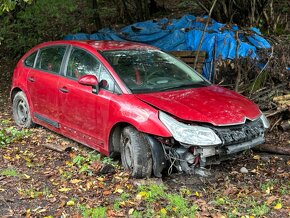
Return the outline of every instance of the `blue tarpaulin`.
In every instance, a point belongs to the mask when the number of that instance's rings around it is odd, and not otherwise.
[[[164,51],[185,51],[189,50],[196,51],[200,43],[207,18],[206,16],[201,18],[190,15],[186,15],[181,18],[169,20],[165,18],[158,21],[154,21],[152,20],[133,24],[125,27],[118,31],[107,28],[102,29],[93,34],[87,34],[81,33],[72,35],[68,35],[64,38],[67,40],[104,40],[127,41],[131,41],[144,43],[155,46]],[[239,27],[235,25],[222,24],[211,19],[204,35],[204,38],[201,45],[201,51],[205,51],[207,54],[202,73],[208,79],[214,75],[211,74],[214,61],[219,58],[224,59],[233,59],[237,57],[246,57],[257,58],[257,49],[266,49],[272,47],[266,39],[261,36],[261,32],[256,28],[252,28],[246,33],[248,34],[238,32],[239,46],[237,50],[237,31],[239,31]]]

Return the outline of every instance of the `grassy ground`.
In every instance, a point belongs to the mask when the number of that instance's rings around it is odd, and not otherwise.
[[[246,217],[290,217],[290,183],[289,178],[290,156],[247,152],[230,161],[212,167],[213,176],[206,178],[176,174],[159,179],[137,180],[132,178],[120,167],[119,163],[100,155],[94,151],[40,127],[28,130],[21,130],[16,127],[11,117],[11,110],[8,95],[10,83],[9,78],[4,78],[0,86],[0,217],[112,217]],[[75,148],[70,151],[61,153],[47,149],[44,145],[51,143],[65,146],[70,145]],[[289,134],[274,142],[270,134],[267,139],[275,146],[289,142]],[[102,174],[100,169],[103,164],[113,164],[114,172]],[[249,173],[240,173],[241,167],[246,167]]]

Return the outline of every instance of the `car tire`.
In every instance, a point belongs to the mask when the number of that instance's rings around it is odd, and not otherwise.
[[[30,128],[34,126],[35,125],[32,120],[32,119],[28,102],[25,94],[21,91],[17,93],[16,94],[13,99],[13,103],[12,107],[13,113],[13,117],[17,125],[21,127],[22,128]]]
[[[150,146],[148,142],[145,138],[143,134],[131,126],[128,126],[123,129],[121,137],[121,145],[120,149],[121,153],[121,159],[123,167],[131,172],[132,177],[137,178],[149,178],[152,173],[152,156]]]

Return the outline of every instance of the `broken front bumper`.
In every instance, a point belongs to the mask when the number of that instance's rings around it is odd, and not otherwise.
[[[200,167],[214,164],[218,164],[222,161],[231,158],[235,154],[247,150],[265,142],[264,133],[265,129],[262,121],[260,119],[253,121],[249,121],[241,125],[217,127],[213,126],[206,126],[213,130],[218,135],[223,144],[219,145],[201,146],[180,143],[172,138],[171,139],[157,138],[161,146],[162,150],[160,149],[156,157],[157,165],[165,167],[164,161],[165,162],[169,163],[169,170],[174,166],[179,171],[191,174],[196,173]],[[159,170],[164,168],[159,167]]]
[[[264,136],[260,136],[260,137],[253,139],[249,141],[238,144],[220,147],[199,148],[198,148],[196,153],[194,154],[196,155],[200,154],[200,166],[204,166],[214,164],[219,164],[221,160],[222,161],[228,159],[235,154],[252,148],[265,142],[265,140]]]

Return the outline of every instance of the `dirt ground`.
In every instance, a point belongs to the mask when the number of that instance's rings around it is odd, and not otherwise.
[[[94,215],[86,215],[86,210],[81,208],[95,208],[100,207],[105,208],[106,216],[111,217],[183,217],[182,206],[161,195],[151,201],[147,195],[149,191],[140,191],[140,184],[162,186],[167,193],[180,194],[186,201],[186,205],[196,205],[196,213],[186,217],[290,217],[290,156],[254,152],[248,151],[231,160],[210,168],[213,174],[210,178],[175,174],[159,179],[137,180],[132,178],[121,168],[119,163],[113,162],[114,172],[104,174],[100,173],[100,164],[111,161],[105,158],[98,160],[87,155],[92,154],[92,150],[41,127],[37,127],[28,131],[18,130],[12,119],[10,103],[8,97],[11,82],[9,76],[5,77],[10,67],[2,66],[0,89],[0,130],[7,129],[15,135],[15,139],[5,145],[0,145],[0,217],[89,217]],[[277,131],[267,135],[267,142],[275,146],[289,146],[290,133]],[[48,149],[44,145],[51,143],[66,146],[71,145],[75,149],[65,152],[59,152]],[[245,173],[240,172],[242,167],[247,168]],[[88,166],[84,170],[82,166]],[[170,208],[171,204],[176,206]],[[96,157],[98,153],[93,153]]]

